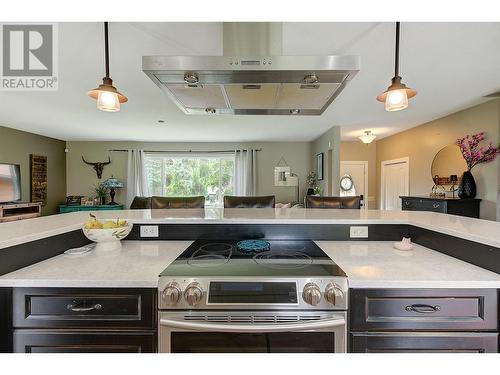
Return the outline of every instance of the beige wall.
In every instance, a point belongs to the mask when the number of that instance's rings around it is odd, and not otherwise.
[[[332,195],[339,196],[339,187],[337,182],[340,178],[339,174],[340,166],[340,127],[334,126],[318,138],[312,143],[312,159],[311,170],[316,171],[316,155],[320,153],[324,153],[324,178],[322,181],[318,181],[318,185],[322,191],[322,195]]]
[[[129,142],[76,142],[70,141],[66,143],[69,151],[67,155],[67,183],[68,195],[92,195],[91,188],[112,175],[125,182],[127,173],[127,152],[107,152],[111,149],[127,149],[132,148],[148,150],[231,150],[237,148],[259,148],[263,149],[258,154],[257,164],[258,168],[257,187],[259,195],[275,195],[278,202],[290,202],[296,200],[296,187],[274,187],[274,166],[278,164],[279,160],[283,156],[293,172],[299,176],[300,182],[301,202],[305,191],[305,179],[310,170],[311,142],[270,142],[248,143],[151,143]],[[82,155],[89,161],[104,161],[110,155],[112,163],[104,168],[102,180],[98,180],[92,167],[83,163],[81,159]],[[116,200],[121,203],[125,202],[125,188],[117,192]]]
[[[42,214],[46,215],[58,213],[58,204],[65,202],[66,190],[66,171],[65,142],[60,140],[37,135],[0,126],[0,163],[11,163],[20,164],[21,172],[22,196],[22,201],[30,201],[30,154],[35,154],[47,156],[48,189],[47,204],[42,210]]]
[[[485,131],[488,140],[495,144],[499,144],[500,108],[500,100],[493,100],[427,123],[389,137],[377,141],[376,154],[377,176],[380,176],[382,161],[405,157],[410,157],[410,195],[428,195],[433,185],[431,173],[431,163],[436,153],[442,148],[455,142],[457,138],[470,134]],[[498,170],[499,172],[498,160],[477,166],[472,171],[476,181],[478,190],[477,197],[482,199],[481,206],[481,218],[492,220],[497,220]],[[377,187],[377,196],[380,200],[380,178]]]
[[[368,161],[368,189],[367,200],[369,209],[376,209],[377,207],[376,203],[377,191],[377,170],[376,166],[377,154],[377,142],[373,142],[369,144],[365,144],[359,141],[355,141],[351,142],[341,142],[340,149],[340,161]]]

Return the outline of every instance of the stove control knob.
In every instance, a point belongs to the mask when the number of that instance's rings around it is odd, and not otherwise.
[[[312,282],[308,282],[304,287],[302,295],[303,300],[308,304],[314,306],[318,305],[321,299],[321,291],[317,284],[316,284]]]
[[[177,304],[180,299],[182,292],[178,283],[176,282],[171,282],[166,285],[161,295],[163,300],[168,305],[173,305]]]
[[[193,282],[189,284],[184,292],[184,298],[190,306],[195,306],[201,301],[203,294],[202,288],[198,282]]]
[[[334,283],[330,283],[326,286],[325,293],[325,299],[330,303],[334,305],[341,305],[344,301],[344,293],[340,287],[336,284]]]

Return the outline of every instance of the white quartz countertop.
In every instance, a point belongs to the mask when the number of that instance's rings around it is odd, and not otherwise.
[[[350,287],[355,288],[500,288],[500,275],[418,245],[411,252],[404,252],[393,249],[391,242],[318,241],[317,244],[347,273]],[[122,241],[122,250],[98,253],[94,251],[82,256],[60,255],[7,274],[0,276],[0,287],[157,287],[158,275],[183,251],[192,243],[182,241]]]
[[[500,275],[468,263],[416,244],[412,251],[403,251],[394,249],[391,242],[382,241],[378,242],[372,241],[365,242],[345,241],[316,241],[317,245],[325,251],[344,271],[348,276],[350,288],[500,288]]]
[[[159,274],[193,242],[185,241],[123,241],[121,250],[99,252],[94,250],[82,255],[59,255],[10,273],[0,276],[0,287],[134,287],[157,288]]]
[[[500,222],[429,212],[368,210],[288,209],[233,209],[207,208],[205,210],[193,209],[145,210],[98,211],[93,213],[99,218],[110,219],[118,217],[128,220],[133,223],[170,224],[285,224],[348,224],[352,225],[375,224],[408,224],[469,240],[500,248]],[[80,229],[88,218],[89,211],[61,214],[12,222],[0,223],[0,249]]]

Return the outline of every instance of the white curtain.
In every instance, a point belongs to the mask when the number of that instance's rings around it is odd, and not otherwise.
[[[257,162],[256,158],[257,152],[255,149],[242,149],[235,151],[235,162],[234,179],[235,195],[242,196],[252,196],[257,194]]]
[[[139,196],[148,197],[149,195],[146,168],[145,164],[146,158],[145,152],[142,150],[128,150],[127,187],[127,207],[130,207],[130,205],[135,196]]]

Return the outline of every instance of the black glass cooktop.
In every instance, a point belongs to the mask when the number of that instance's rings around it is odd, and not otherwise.
[[[286,277],[323,277],[346,276],[342,269],[329,258],[327,254],[312,241],[297,241],[273,240],[268,242],[270,246],[250,252],[243,251],[238,248],[238,241],[196,241],[190,246],[170,265],[159,276],[186,277],[199,277],[212,276],[216,277],[231,276]]]

